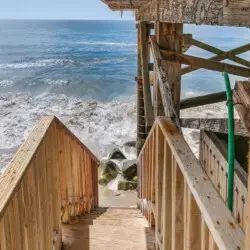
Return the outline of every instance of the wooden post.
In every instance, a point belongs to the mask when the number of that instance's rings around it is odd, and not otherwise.
[[[162,100],[159,85],[159,83],[156,71],[156,67],[154,64],[154,106],[154,113],[155,117],[158,116],[164,116],[164,112]],[[155,25],[155,33],[158,34],[160,33],[159,26],[159,25],[157,22]]]
[[[147,28],[147,23],[142,21],[139,25],[140,40],[141,44],[140,46],[141,52],[140,51],[141,61],[142,80],[143,88],[143,94],[144,110],[145,116],[146,132],[149,133],[154,121],[153,107],[152,106],[151,91],[149,77],[149,47],[148,45],[149,41],[150,29]]]
[[[250,96],[250,81],[244,81],[240,82],[236,82],[233,98],[236,109],[241,119],[244,123],[249,135],[250,135],[250,121],[249,116]],[[246,223],[246,236],[245,249],[250,249],[250,203],[248,203],[247,213],[248,215]],[[248,180],[250,180],[250,153],[248,153]],[[248,202],[250,199],[250,181],[248,181]]]
[[[162,49],[174,51],[178,53],[182,53],[183,33],[183,24],[166,23],[158,22],[156,26],[157,26],[157,30],[156,34],[157,42],[161,50]],[[172,90],[172,93],[174,105],[177,113],[179,116],[180,104],[181,79],[181,64],[178,62],[170,62],[168,61],[166,65],[166,72],[168,81]]]
[[[142,80],[141,61],[141,44],[142,46],[141,39],[141,33],[139,27],[138,29],[138,57],[137,76],[137,123],[137,154],[139,155],[141,149],[144,143],[146,138],[145,123],[144,102],[143,97],[143,87]],[[139,26],[138,24],[137,27]]]

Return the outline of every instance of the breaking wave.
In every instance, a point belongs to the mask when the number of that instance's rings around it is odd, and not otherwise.
[[[8,162],[21,144],[27,137],[29,133],[41,116],[48,115],[55,115],[60,119],[97,155],[101,158],[107,155],[110,150],[117,146],[120,146],[128,141],[135,140],[136,134],[136,112],[135,97],[131,97],[124,99],[103,102],[101,101],[83,101],[82,99],[71,96],[60,94],[45,93],[37,96],[25,92],[17,93],[9,93],[0,94],[0,129],[1,133],[0,148],[0,172],[5,169]]]
[[[83,41],[79,41],[81,42],[76,42],[80,44],[93,45],[111,46],[124,47],[134,47],[138,44],[134,43],[130,43],[114,42],[95,42]]]
[[[33,68],[48,67],[56,65],[62,65],[70,63],[72,64],[76,62],[75,60],[71,59],[47,59],[45,60],[37,60],[33,62],[17,62],[4,64],[0,64],[0,69],[26,69]]]
[[[14,81],[12,80],[0,80],[0,87],[9,87],[15,85]]]

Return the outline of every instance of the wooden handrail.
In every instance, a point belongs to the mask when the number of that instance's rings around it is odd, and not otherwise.
[[[54,116],[41,118],[35,128],[16,154],[5,172],[0,179],[0,249],[61,249],[62,233],[61,224],[70,222],[85,212],[89,212],[98,206],[98,184],[97,167],[99,163],[98,159]]]
[[[239,226],[223,201],[207,175],[185,141],[182,134],[178,131],[173,123],[164,117],[157,118],[153,127],[138,158],[139,172],[139,197],[141,201],[141,209],[151,225],[155,225],[155,231],[157,249],[221,249],[244,249],[245,234]]]

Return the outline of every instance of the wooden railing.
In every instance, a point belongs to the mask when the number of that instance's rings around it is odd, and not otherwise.
[[[98,160],[56,117],[43,117],[28,138],[14,157],[7,169],[0,179],[0,249],[13,250],[32,250],[41,249],[39,250],[61,249],[62,233],[61,222],[70,222],[85,212],[89,212],[98,206],[97,172]]]
[[[200,161],[202,166],[209,177],[225,202],[227,202],[228,190],[228,166],[227,157],[226,153],[227,149],[224,149],[219,140],[215,135],[205,131],[201,131],[200,148]],[[237,222],[241,227],[246,232],[246,228],[248,201],[248,189],[247,191],[248,178],[247,174],[235,159],[235,165],[234,188],[234,202],[233,213],[235,217]],[[225,152],[225,154],[222,153]]]
[[[150,222],[151,226],[155,225],[156,249],[194,250],[221,249],[219,250],[231,249],[240,250],[244,249],[245,234],[236,222],[207,175],[189,148],[182,135],[170,121],[165,118],[157,118],[146,141],[138,159],[139,171],[139,195],[142,212]]]

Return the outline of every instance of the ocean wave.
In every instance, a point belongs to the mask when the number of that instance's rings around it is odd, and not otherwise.
[[[132,96],[117,100],[103,102],[101,101],[85,101],[79,98],[62,94],[44,93],[37,96],[24,92],[21,93],[11,92],[0,94],[0,131],[1,135],[0,146],[0,150],[4,151],[7,155],[8,151],[19,146],[28,136],[32,128],[41,117],[45,115],[55,115],[65,123],[75,134],[84,143],[100,158],[107,156],[111,149],[117,146],[121,146],[128,141],[132,141],[136,139],[136,97]],[[218,103],[189,109],[188,110],[181,110],[181,117],[186,118],[194,117],[203,118],[227,117],[227,108],[225,104]],[[183,131],[186,139],[189,143],[194,153],[198,154],[197,134],[190,129],[184,129]],[[6,167],[6,162],[0,153],[0,169]],[[56,80],[48,79],[51,84],[61,84]],[[6,159],[10,159],[9,155]]]
[[[0,69],[23,69],[36,68],[52,66],[57,65],[62,65],[70,63],[75,63],[76,61],[72,59],[46,59],[42,60],[37,60],[33,62],[19,62],[3,64],[0,64]]]
[[[11,148],[19,146],[28,136],[32,128],[41,117],[45,115],[55,115],[60,119],[97,155],[101,158],[108,155],[111,149],[117,146],[122,146],[125,142],[135,140],[136,136],[136,110],[135,97],[129,97],[125,99],[114,100],[109,102],[95,101],[83,101],[82,99],[61,94],[45,93],[38,96],[35,96],[25,92],[19,93],[9,92],[0,94],[0,131],[1,135],[0,146],[0,150],[5,150],[5,154]],[[0,153],[0,169],[6,167],[7,162],[2,159],[3,156]]]
[[[83,41],[79,41],[81,42],[76,42],[80,44],[91,45],[102,45],[111,46],[126,47],[134,47],[138,44],[134,43],[130,43],[114,42],[93,42]]]
[[[92,65],[107,64],[117,64],[126,62],[128,59],[124,57],[125,58],[112,58],[108,59],[92,58],[90,59],[85,61],[84,64],[87,65]]]
[[[65,86],[69,84],[69,80],[57,79],[44,79],[45,84],[59,86]]]
[[[15,85],[14,81],[12,80],[0,80],[0,87],[9,87]]]

